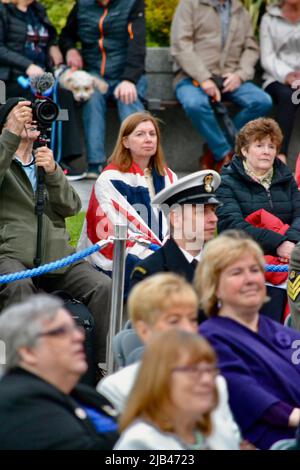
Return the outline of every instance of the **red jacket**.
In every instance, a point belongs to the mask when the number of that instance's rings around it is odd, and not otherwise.
[[[267,211],[263,209],[260,209],[248,215],[245,220],[250,223],[256,227],[269,229],[281,234],[284,235],[288,229],[290,225],[284,223],[277,217]],[[265,280],[275,285],[281,284],[286,280],[288,276],[288,272],[265,272]],[[267,264],[281,265],[286,264],[279,261],[278,257],[269,255],[265,255],[265,259]]]

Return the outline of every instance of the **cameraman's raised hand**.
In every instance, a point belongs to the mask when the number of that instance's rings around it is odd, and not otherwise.
[[[32,110],[30,101],[20,101],[12,110],[9,114],[6,122],[5,127],[7,129],[11,132],[19,136],[22,132],[24,128],[25,124],[32,122]]]
[[[54,158],[52,150],[45,146],[41,147],[39,147],[35,152],[35,156],[36,166],[41,167],[43,167],[46,173],[49,174],[55,172],[56,168],[56,164]]]

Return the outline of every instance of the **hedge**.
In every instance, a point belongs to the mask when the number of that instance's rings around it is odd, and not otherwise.
[[[170,26],[174,10],[179,1],[180,0],[145,0],[146,8],[147,34],[147,46],[169,46],[169,38]],[[48,13],[51,20],[59,32],[65,24],[66,18],[76,0],[40,0],[47,8]],[[270,3],[271,0],[242,0],[246,7],[250,12],[254,28],[257,34],[257,25],[262,14],[265,10],[266,4]]]

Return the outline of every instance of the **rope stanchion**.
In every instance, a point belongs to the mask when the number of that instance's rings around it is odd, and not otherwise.
[[[110,317],[110,324],[107,345],[107,371],[109,375],[115,370],[116,366],[113,351],[113,337],[122,329],[123,307],[125,271],[125,258],[127,234],[127,225],[117,224],[115,227],[114,252],[113,259],[112,286],[112,295]]]

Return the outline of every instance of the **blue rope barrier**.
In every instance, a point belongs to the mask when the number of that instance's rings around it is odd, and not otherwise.
[[[78,261],[83,258],[92,254],[100,249],[99,245],[96,244],[80,252],[75,253],[67,257],[61,259],[54,262],[49,263],[33,269],[0,276],[0,284],[9,283],[14,281],[23,279],[42,275],[48,272],[56,270]]]
[[[265,265],[265,271],[268,272],[288,272],[288,265],[267,265],[269,264]]]
[[[23,271],[0,276],[0,284],[9,283],[14,281],[33,277],[42,275],[52,271],[54,271],[67,266],[88,256],[102,249],[96,244],[86,249],[63,258],[54,262],[49,263],[33,269]],[[265,272],[288,272],[288,265],[265,265]],[[161,247],[154,244],[150,244],[148,248],[155,251]]]

